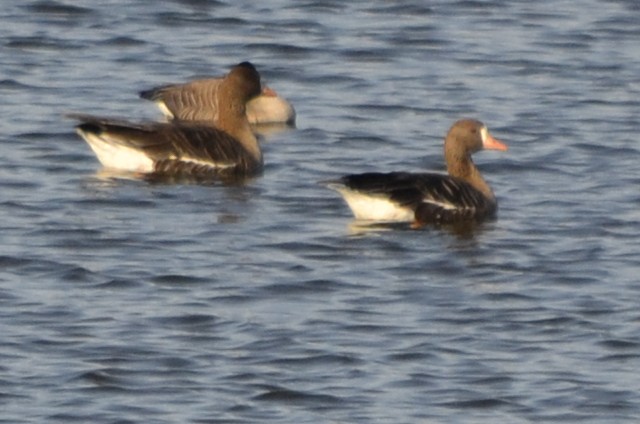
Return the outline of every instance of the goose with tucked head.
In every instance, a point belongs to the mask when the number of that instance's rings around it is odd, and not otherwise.
[[[221,92],[224,82],[224,78],[205,78],[182,84],[174,84],[164,85],[140,92],[140,97],[155,102],[168,119],[206,121],[217,125],[220,114],[220,110],[226,98]],[[296,114],[292,105],[269,87],[263,87],[260,93],[249,100],[246,105],[246,117],[250,124],[287,124],[292,126],[295,122]]]

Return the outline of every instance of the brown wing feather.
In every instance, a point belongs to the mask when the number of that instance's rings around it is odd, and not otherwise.
[[[252,173],[260,166],[253,157],[232,137],[225,132],[209,126],[193,124],[185,125],[172,125],[171,130],[163,135],[167,141],[161,146],[154,146],[149,153],[156,158],[156,172],[171,172],[206,173],[210,172],[231,174],[238,173]]]
[[[183,84],[174,84],[157,87],[140,93],[140,97],[157,102],[162,102],[165,106],[172,114],[175,119],[183,120],[208,121],[216,121],[218,108],[217,99],[217,93],[222,79],[205,79]]]

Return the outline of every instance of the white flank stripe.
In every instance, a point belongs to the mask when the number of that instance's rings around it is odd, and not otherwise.
[[[448,210],[454,210],[459,208],[455,205],[448,202],[441,202],[429,199],[423,199],[422,201],[423,203],[427,203],[435,205],[443,209]]]
[[[178,160],[181,162],[217,169],[223,169],[230,168],[236,166],[236,163],[230,162],[216,162],[204,160],[199,159],[190,157],[184,157],[178,158],[173,156],[169,159]]]

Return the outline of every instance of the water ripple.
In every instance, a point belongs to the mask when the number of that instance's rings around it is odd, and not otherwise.
[[[4,422],[352,422],[635,422],[640,410],[635,398],[640,389],[633,370],[640,364],[637,303],[638,203],[637,148],[639,73],[635,0],[558,4],[553,9],[530,2],[477,1],[377,3],[312,0],[290,4],[241,5],[230,2],[194,0],[95,3],[30,0],[3,8],[2,46],[7,53],[0,85],[4,98],[1,164],[0,328],[3,338],[0,386]],[[255,61],[265,81],[294,104],[298,113],[297,128],[267,131],[264,142],[265,172],[261,177],[228,185],[206,181],[153,181],[103,170],[63,115],[74,110],[124,116],[132,120],[159,119],[155,106],[138,98],[137,91],[159,84],[224,73],[239,60]],[[412,229],[407,225],[361,225],[339,197],[322,183],[345,173],[403,169],[444,171],[442,139],[452,121],[466,115],[482,119],[511,149],[504,154],[484,152],[473,157],[499,198],[499,219],[476,226]]]

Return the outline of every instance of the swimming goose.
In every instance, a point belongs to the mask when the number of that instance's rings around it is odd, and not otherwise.
[[[466,221],[478,221],[495,216],[497,209],[497,202],[494,194],[471,159],[471,154],[484,149],[507,151],[507,146],[492,136],[482,122],[470,119],[462,119],[453,124],[445,138],[444,153],[448,174],[396,172],[388,173],[369,173],[348,175],[330,183],[330,187],[336,190],[342,195],[357,219],[390,222],[412,222],[415,228],[428,224],[453,224]]]
[[[76,128],[79,135],[86,140],[105,168],[139,173],[202,176],[212,175],[229,176],[246,176],[258,173],[262,167],[262,152],[246,118],[245,107],[247,100],[261,93],[260,76],[252,64],[244,62],[233,68],[220,84],[218,91],[220,97],[226,100],[219,105],[217,126],[201,122],[176,121],[169,123],[139,123],[82,115],[70,115],[81,122]]]
[[[208,121],[216,124],[219,117],[220,102],[225,100],[220,95],[220,88],[223,82],[223,78],[211,78],[198,80],[183,84],[173,84],[161,86],[140,92],[140,97],[155,102],[168,119]],[[246,115],[250,124],[267,124],[282,123],[293,125],[296,117],[295,111],[291,104],[270,88],[264,87],[261,93],[248,101],[246,107]]]

